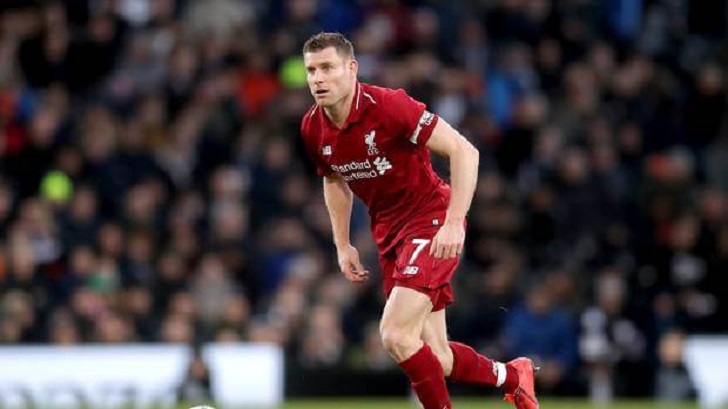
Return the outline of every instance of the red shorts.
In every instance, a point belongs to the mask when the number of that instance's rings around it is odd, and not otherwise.
[[[433,311],[438,311],[443,309],[454,302],[454,297],[450,281],[459,263],[459,258],[443,259],[438,259],[430,255],[430,245],[433,238],[439,229],[439,226],[431,228],[409,237],[395,248],[394,254],[389,254],[385,256],[380,256],[379,260],[382,272],[384,292],[387,298],[395,286],[408,287],[429,296],[433,305]]]

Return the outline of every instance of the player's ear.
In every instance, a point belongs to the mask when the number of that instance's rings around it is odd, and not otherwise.
[[[354,58],[350,58],[348,64],[350,70],[352,74],[356,75],[358,72],[358,63]]]

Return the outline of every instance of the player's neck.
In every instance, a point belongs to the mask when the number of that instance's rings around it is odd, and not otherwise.
[[[352,105],[355,92],[353,87],[352,91],[348,94],[346,98],[342,99],[340,102],[329,107],[325,107],[324,111],[333,124],[338,128],[342,128],[348,117],[351,110]]]

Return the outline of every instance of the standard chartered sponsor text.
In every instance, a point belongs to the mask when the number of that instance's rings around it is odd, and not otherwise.
[[[331,165],[332,170],[340,174],[345,181],[357,180],[374,178],[384,174],[387,170],[392,168],[387,158],[378,158],[374,162],[378,166],[375,167],[369,159],[362,161],[354,161],[341,165]],[[378,159],[382,164],[377,164]]]
[[[352,161],[352,162],[342,165],[331,165],[332,169],[337,172],[342,174],[348,172],[355,170],[370,169],[372,168],[371,162],[368,159],[363,162]]]

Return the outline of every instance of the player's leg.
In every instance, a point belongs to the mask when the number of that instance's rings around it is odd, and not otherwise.
[[[423,329],[422,338],[433,350],[442,364],[445,373],[453,382],[472,383],[487,386],[503,387],[504,391],[513,391],[518,384],[518,373],[506,365],[479,354],[472,348],[464,344],[448,340],[445,309],[430,314],[426,321]]]
[[[450,409],[451,405],[442,367],[437,358],[428,345],[423,342],[420,337],[426,320],[432,308],[432,304],[429,296],[416,290],[400,286],[394,286],[390,293],[386,303],[380,324],[380,329],[383,345],[395,359],[410,379],[414,391],[425,409]]]
[[[419,336],[432,307],[429,297],[413,289],[395,286],[390,294],[385,306],[380,324],[380,331],[383,344],[390,354],[394,357],[397,362],[402,362],[411,356],[422,347],[423,342]]]
[[[527,358],[519,358],[507,363],[501,363],[479,354],[470,346],[457,342],[449,341],[447,335],[447,323],[445,309],[454,299],[452,289],[449,283],[451,275],[447,272],[449,267],[438,269],[437,266],[443,266],[435,261],[429,275],[438,283],[446,283],[428,292],[433,305],[433,310],[426,319],[421,336],[422,340],[429,345],[437,357],[443,369],[443,373],[453,382],[468,383],[501,388],[505,393],[505,398],[520,409],[538,409],[538,403],[535,397],[534,386],[534,369],[531,360]]]
[[[531,361],[526,358],[520,358],[504,364],[479,354],[472,348],[464,344],[447,340],[447,327],[445,309],[431,312],[423,327],[422,340],[430,346],[442,365],[444,374],[453,382],[468,383],[501,388],[506,394],[506,399],[512,402],[520,409],[538,409],[538,404],[535,395],[533,384],[533,367]]]
[[[421,339],[430,346],[433,352],[437,357],[443,369],[445,377],[450,377],[452,371],[454,355],[448,341],[445,309],[431,312],[426,321],[422,332]]]

